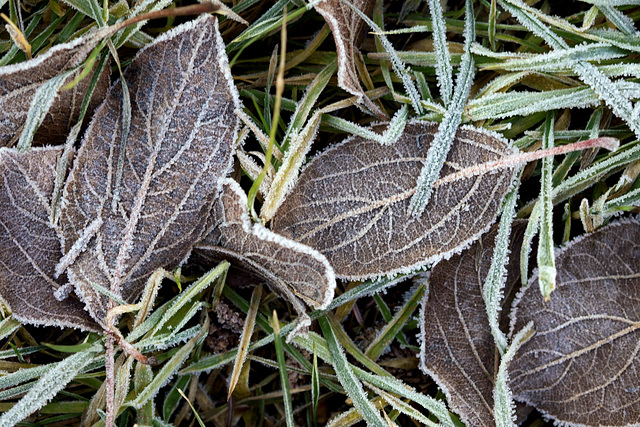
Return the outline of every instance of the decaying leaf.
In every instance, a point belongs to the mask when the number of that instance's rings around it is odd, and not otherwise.
[[[556,253],[557,287],[549,301],[545,302],[537,286],[537,272],[531,279],[528,286],[517,299],[512,314],[512,332],[516,332],[530,321],[534,323],[535,335],[521,347],[510,367],[511,388],[515,399],[528,403],[563,425],[610,426],[638,425],[640,421],[640,224],[637,218],[617,222],[575,240]]]
[[[54,292],[60,288],[60,283],[54,279],[55,265],[63,253],[54,227],[50,221],[50,208],[55,176],[56,163],[62,152],[62,147],[48,147],[46,148],[35,148],[27,152],[21,152],[6,148],[0,148],[0,173],[3,177],[2,190],[0,194],[0,275],[0,293],[3,299],[10,307],[15,317],[24,323],[73,327],[88,330],[100,330],[98,326],[83,309],[84,305],[72,296],[60,301],[54,297]]]
[[[483,288],[491,263],[498,226],[494,226],[482,239],[460,254],[437,264],[430,273],[428,297],[424,299],[420,318],[422,323],[421,369],[434,378],[446,395],[451,408],[459,414],[466,426],[495,426],[494,415],[493,389],[498,366],[496,362],[496,347],[487,316],[483,294]],[[506,292],[519,282],[519,258],[511,255],[507,269]],[[526,221],[519,221],[514,224],[511,236],[510,250],[512,254],[518,254]]]
[[[195,249],[199,255],[213,261],[224,259],[231,261],[234,266],[266,282],[271,289],[291,302],[299,315],[298,326],[303,327],[310,325],[303,301],[314,309],[325,309],[333,299],[335,284],[335,278],[333,270],[324,256],[314,249],[276,234],[259,224],[252,222],[249,215],[246,196],[239,184],[229,178],[224,182],[222,195],[215,206],[211,216],[218,220],[205,238]]]
[[[407,124],[403,135],[396,143],[387,146],[359,137],[352,137],[316,157],[301,174],[298,182],[275,216],[272,228],[277,233],[315,248],[327,257],[339,278],[358,280],[411,271],[448,257],[466,247],[487,229],[493,221],[512,180],[514,168],[500,169],[474,176],[462,176],[434,188],[434,194],[422,216],[418,218],[408,214],[409,201],[415,190],[415,178],[424,165],[427,153],[437,127],[435,123],[414,122]],[[507,142],[495,134],[467,126],[459,129],[441,173],[444,176],[476,164],[497,160],[513,153]],[[384,126],[377,125],[373,130],[382,131]]]
[[[49,80],[78,65],[86,58],[96,43],[95,39],[79,38],[70,42],[53,47],[44,54],[26,62],[0,67],[0,146],[6,146],[18,139],[36,92]],[[90,76],[78,83],[73,89],[59,91],[48,113],[34,136],[33,145],[50,144],[64,141],[69,131],[78,118],[84,95],[91,80]],[[109,70],[106,66],[92,95],[89,114],[104,98],[109,86]],[[82,70],[78,71],[67,78],[68,83]]]
[[[182,263],[205,231],[207,218],[220,187],[220,182],[230,168],[238,124],[234,111],[238,108],[237,93],[231,78],[223,43],[213,17],[205,15],[160,36],[137,55],[124,74],[131,96],[131,124],[126,146],[122,147],[122,87],[119,82],[114,85],[90,125],[65,186],[60,217],[61,235],[65,256],[59,265],[59,272],[68,266],[67,273],[92,316],[104,326],[108,300],[94,285],[108,289],[128,302],[133,301],[142,290],[150,274],[159,267],[174,268]]]
[[[333,34],[338,58],[338,84],[340,88],[355,96],[373,112],[384,117],[377,106],[366,96],[359,80],[354,61],[354,56],[365,36],[367,27],[363,19],[358,16],[343,0],[325,0],[315,5],[315,9],[322,15]],[[366,15],[371,15],[375,0],[347,0]]]

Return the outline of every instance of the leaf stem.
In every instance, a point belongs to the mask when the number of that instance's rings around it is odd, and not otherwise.
[[[465,178],[490,172],[496,170],[500,170],[512,167],[548,157],[565,154],[570,152],[583,150],[591,148],[604,148],[610,151],[615,151],[619,146],[619,139],[608,137],[600,137],[577,142],[561,146],[556,146],[552,148],[517,154],[507,156],[495,161],[483,163],[469,167],[443,177],[434,183],[434,187]]]

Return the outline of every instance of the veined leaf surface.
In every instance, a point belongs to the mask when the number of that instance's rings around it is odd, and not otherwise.
[[[498,227],[494,227],[468,249],[448,260],[438,263],[430,272],[428,297],[424,299],[421,317],[422,326],[421,369],[433,377],[446,394],[450,407],[459,414],[466,426],[495,426],[493,392],[498,365],[496,361],[497,350],[488,320],[483,297],[483,288],[492,260]],[[519,260],[517,256],[521,244],[525,221],[514,223],[509,247],[512,255],[507,266],[506,294],[519,282]]]
[[[161,36],[137,55],[124,74],[131,96],[131,123],[126,146],[122,147],[122,85],[118,82],[112,87],[104,103],[96,113],[84,139],[65,187],[60,220],[65,257],[60,269],[69,264],[68,275],[93,317],[103,323],[109,300],[93,284],[106,288],[130,303],[141,291],[148,276],[158,267],[175,268],[184,261],[205,230],[208,214],[219,190],[221,178],[229,171],[238,124],[234,111],[238,108],[237,92],[232,82],[222,40],[213,17],[205,15]]]
[[[3,299],[10,307],[15,317],[25,323],[78,328],[88,330],[96,330],[100,329],[84,309],[84,305],[72,295],[60,301],[55,298],[54,293],[62,285],[54,279],[54,272],[57,261],[63,255],[55,229],[50,220],[51,198],[53,192],[57,161],[62,153],[62,147],[34,148],[27,152],[22,152],[2,147],[0,151],[0,172],[3,178],[0,200],[0,274],[0,293]]]
[[[352,137],[316,157],[302,173],[297,184],[276,214],[272,228],[277,233],[315,248],[326,256],[339,278],[358,280],[411,271],[446,258],[468,246],[492,224],[512,180],[514,168],[506,168],[479,175],[467,176],[435,186],[433,196],[420,219],[408,213],[409,202],[415,191],[415,178],[424,165],[427,152],[437,129],[436,123],[414,122],[406,125],[404,133],[395,144],[385,145],[358,137]],[[466,126],[459,129],[441,173],[441,177],[480,163],[495,161],[514,152],[507,142],[495,134]],[[377,125],[373,130],[382,131],[385,126]]]
[[[31,60],[16,64],[0,67],[0,145],[4,146],[17,140],[37,91],[52,78],[78,65],[86,58],[98,41],[90,38],[79,38],[70,42],[53,47],[45,53]],[[33,145],[50,144],[64,141],[67,134],[77,119],[84,95],[91,80],[90,76],[80,81],[73,89],[59,91],[48,113],[34,136]],[[94,90],[89,107],[89,115],[104,98],[109,86],[109,70],[106,66]],[[81,70],[66,79],[70,82]]]
[[[236,267],[265,281],[275,292],[289,300],[299,314],[308,320],[303,301],[316,310],[326,308],[333,298],[335,285],[335,278],[333,270],[324,256],[317,251],[307,246],[278,235],[259,224],[252,222],[249,215],[246,196],[239,184],[228,178],[224,184],[221,196],[212,213],[212,218],[216,218],[217,222],[212,230],[195,249],[198,254],[211,260],[227,259]]]
[[[510,367],[510,385],[515,399],[528,403],[563,425],[610,426],[637,425],[640,421],[640,264],[640,224],[637,219],[629,219],[605,226],[593,233],[578,238],[556,253],[557,289],[546,303],[537,286],[537,273],[530,279],[529,284],[516,301],[512,313],[512,332],[516,332],[529,322],[534,322],[535,335],[520,348]]]

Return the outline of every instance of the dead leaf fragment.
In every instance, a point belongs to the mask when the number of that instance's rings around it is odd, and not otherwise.
[[[33,59],[17,64],[0,67],[0,145],[5,146],[18,139],[34,97],[40,87],[54,77],[80,64],[87,56],[97,41],[86,38],[79,38],[70,42],[55,46],[45,53]],[[33,139],[33,145],[52,144],[64,141],[69,131],[77,120],[83,98],[91,80],[90,76],[80,81],[72,90],[60,90]],[[109,86],[109,68],[105,67],[93,92],[88,112],[89,116],[104,98]],[[79,70],[67,78],[67,82],[71,81],[83,70]]]
[[[54,296],[54,292],[62,286],[54,278],[55,265],[62,254],[61,247],[54,227],[50,221],[51,196],[53,192],[56,164],[62,152],[62,147],[35,148],[27,152],[22,152],[2,147],[0,151],[0,173],[3,179],[0,195],[0,278],[0,296],[8,304],[16,318],[25,323],[41,325],[77,328],[96,331],[100,329],[84,309],[84,305],[72,295],[59,302]]]
[[[195,249],[199,255],[213,261],[224,259],[231,261],[234,266],[266,282],[273,291],[290,301],[302,319],[297,322],[301,327],[308,326],[309,321],[303,301],[314,309],[325,309],[332,300],[335,287],[335,278],[333,270],[324,256],[317,251],[300,243],[285,238],[252,221],[249,215],[246,196],[239,184],[228,178],[224,184],[222,193],[212,212],[212,217],[218,219],[212,230]]]
[[[406,125],[404,133],[395,144],[386,145],[354,136],[316,157],[301,174],[298,182],[276,214],[272,227],[275,232],[314,248],[326,256],[340,279],[359,280],[412,271],[457,253],[479,237],[493,221],[513,178],[514,168],[499,169],[483,174],[463,177],[437,186],[424,214],[419,218],[408,214],[409,201],[415,190],[415,181],[426,160],[426,155],[438,127],[435,123],[413,122]],[[441,173],[444,176],[477,164],[496,160],[513,153],[507,142],[495,134],[467,126],[459,129]],[[385,126],[376,126],[373,130],[382,131]]]
[[[487,316],[483,294],[483,288],[492,260],[498,226],[493,226],[490,231],[468,249],[448,260],[438,263],[430,272],[428,297],[424,299],[420,318],[422,323],[421,369],[430,375],[447,395],[447,400],[454,411],[459,414],[466,426],[495,426],[493,392],[498,365],[496,361],[496,347]],[[507,267],[506,293],[519,282],[519,258],[511,255]],[[526,220],[514,223],[509,247],[511,254],[519,254]]]
[[[515,399],[528,403],[562,425],[609,426],[639,425],[640,421],[640,224],[637,218],[613,223],[593,233],[578,238],[556,253],[557,287],[549,302],[545,302],[536,285],[537,272],[533,276],[515,304],[512,314],[512,332],[517,331],[532,320],[536,334],[520,348],[510,367],[510,385]]]
[[[124,73],[131,96],[131,124],[126,145],[121,152],[122,123],[121,110],[123,91],[119,82],[114,85],[90,125],[65,187],[60,219],[62,241],[70,279],[93,317],[104,326],[108,300],[92,283],[110,290],[127,302],[132,302],[142,290],[149,275],[159,267],[176,268],[187,258],[193,245],[200,240],[205,230],[207,218],[220,187],[220,181],[230,170],[238,123],[234,112],[238,107],[238,97],[230,75],[227,59],[215,19],[207,14],[162,35],[139,53]],[[119,163],[123,166],[121,180],[117,176]]]
[[[365,94],[359,80],[354,58],[357,50],[362,42],[366,33],[367,26],[363,19],[359,16],[342,0],[326,0],[315,5],[315,9],[322,15],[333,34],[338,58],[338,84],[340,88],[355,96],[373,112],[383,117],[385,116],[379,109]],[[352,4],[367,16],[371,15],[375,1],[371,0],[349,0]]]

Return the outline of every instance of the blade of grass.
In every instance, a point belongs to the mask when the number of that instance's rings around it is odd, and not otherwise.
[[[465,5],[465,24],[464,37],[465,41],[463,59],[457,79],[452,101],[448,107],[436,134],[428,150],[424,166],[417,179],[416,191],[412,197],[409,206],[409,212],[415,216],[421,216],[431,196],[433,185],[440,175],[440,171],[443,166],[461,120],[464,109],[474,78],[474,60],[470,51],[470,47],[475,38],[475,22],[471,0],[466,0]]]
[[[201,418],[193,406],[191,402],[180,388],[176,389],[180,395],[186,400],[190,407],[196,419],[196,420],[201,427],[205,427],[205,425]]]
[[[551,293],[555,288],[556,271],[555,264],[553,233],[553,209],[552,196],[553,158],[550,157],[542,159],[541,191],[540,195],[542,214],[540,222],[540,236],[537,257],[540,290],[546,301],[548,301]],[[554,141],[553,127],[554,125],[554,111],[549,111],[547,115],[544,129],[543,148],[549,149],[553,147]]]
[[[88,349],[74,354],[57,363],[43,366],[46,370],[36,384],[30,389],[28,393],[6,412],[0,416],[0,425],[4,425],[8,426],[15,425],[34,412],[41,408],[57,394],[92,361],[95,356],[105,350],[101,344],[97,343]]]
[[[282,391],[283,397],[282,395],[285,411],[285,418],[287,427],[294,427],[295,425],[293,418],[293,412],[287,366],[286,366],[283,348],[283,343],[280,334],[280,325],[278,319],[277,313],[274,309],[273,314],[273,328],[274,344],[279,368]]]
[[[228,400],[231,396],[239,378],[241,370],[247,355],[247,351],[254,328],[256,315],[260,304],[260,300],[262,296],[262,285],[258,285],[254,290],[252,294],[249,311],[245,320],[242,333],[240,337],[240,342],[233,369],[229,382],[229,389],[227,399]]]
[[[387,347],[388,347],[414,313],[427,290],[426,284],[419,284],[416,290],[397,313],[392,320],[387,323],[377,337],[373,340],[364,353],[368,357],[375,362]]]
[[[518,195],[521,174],[517,173],[512,184],[512,189],[505,199],[504,205],[501,216],[498,234],[495,239],[495,247],[490,266],[483,287],[483,295],[490,326],[495,343],[501,354],[505,352],[507,345],[507,341],[506,337],[499,327],[499,319],[503,296],[502,292],[507,278],[506,267],[508,260],[509,244],[511,232],[511,226],[515,213],[515,207]]]
[[[332,364],[341,383],[356,408],[368,425],[378,427],[385,427],[386,423],[380,415],[379,411],[374,407],[367,397],[360,383],[354,374],[347,360],[342,348],[337,340],[333,329],[329,321],[326,317],[319,317],[319,322],[329,350],[333,362]]]

